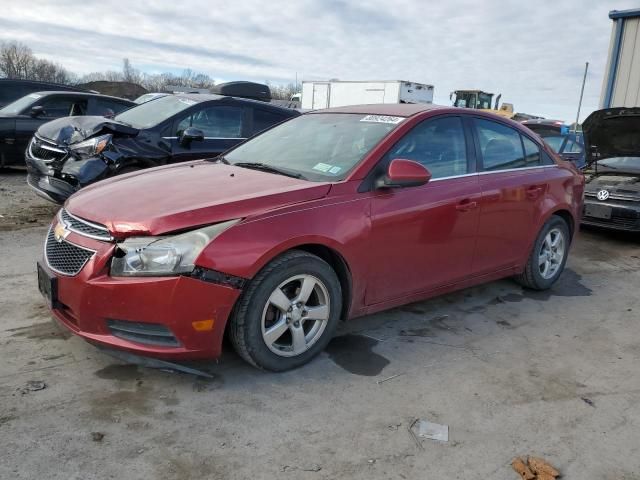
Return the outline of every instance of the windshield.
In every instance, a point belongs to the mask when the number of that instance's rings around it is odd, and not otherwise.
[[[609,158],[602,160],[598,161],[598,168],[604,167],[609,168],[613,170],[619,170],[630,171],[635,173],[640,171],[640,157],[616,157],[614,158]]]
[[[168,118],[188,108],[197,103],[196,101],[183,97],[171,95],[138,105],[115,116],[115,120],[132,126],[139,129],[149,128],[159,124]]]
[[[225,159],[231,164],[242,163],[259,163],[301,176],[311,181],[338,181],[344,179],[347,175],[379,141],[398,125],[405,118],[376,115],[319,113],[300,116],[275,127],[244,143],[225,155]]]
[[[32,93],[25,96],[5,106],[4,108],[0,109],[1,114],[11,115],[15,115],[19,114],[33,104],[38,100],[44,96],[36,93]]]

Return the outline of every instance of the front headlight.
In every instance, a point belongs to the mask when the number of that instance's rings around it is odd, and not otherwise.
[[[94,156],[105,150],[111,140],[112,136],[111,134],[105,134],[107,135],[98,136],[70,146],[70,150],[76,157],[83,158]]]
[[[191,272],[194,268],[194,261],[208,244],[224,231],[237,223],[240,219],[236,219],[173,236],[165,237],[131,237],[118,245],[111,263],[111,276],[168,276]]]

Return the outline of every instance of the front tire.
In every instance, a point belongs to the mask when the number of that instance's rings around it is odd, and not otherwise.
[[[244,360],[259,368],[274,371],[284,371],[298,367],[308,362],[323,350],[333,336],[339,320],[342,304],[342,294],[339,279],[331,266],[318,257],[307,252],[294,250],[275,259],[262,269],[250,283],[241,297],[230,321],[230,337],[235,349]]]
[[[523,272],[515,279],[524,287],[536,290],[545,290],[550,288],[558,279],[564,269],[567,260],[570,242],[570,232],[566,221],[558,216],[554,215],[544,225],[539,233]]]

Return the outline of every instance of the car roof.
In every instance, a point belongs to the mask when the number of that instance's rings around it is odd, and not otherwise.
[[[264,101],[234,96],[230,96],[214,94],[184,94],[181,93],[177,94],[173,94],[173,96],[181,98],[186,98],[195,102],[199,103],[207,101],[222,101],[230,99],[241,103],[245,103],[265,108],[277,110],[283,112],[289,112],[296,113],[296,110],[269,103]]]
[[[346,113],[363,114],[382,115],[406,117],[412,116],[419,113],[427,111],[443,109],[450,109],[451,107],[442,106],[433,104],[421,104],[372,104],[337,107],[319,110],[315,110],[308,113]],[[460,110],[458,107],[456,111]]]
[[[109,99],[122,102],[134,104],[134,102],[130,100],[118,97],[105,95],[83,91],[37,91],[35,92],[31,92],[29,95],[35,94],[43,96],[59,95],[63,95],[68,96],[68,95],[81,96],[93,97]]]

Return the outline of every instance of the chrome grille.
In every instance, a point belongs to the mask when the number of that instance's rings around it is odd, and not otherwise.
[[[30,153],[32,157],[48,163],[50,162],[62,160],[67,154],[65,151],[36,137],[34,137],[29,145]]]
[[[49,267],[56,272],[64,275],[73,276],[79,273],[95,252],[75,245],[64,240],[57,241],[54,234],[54,230],[50,227],[45,244],[45,258]]]
[[[67,229],[74,232],[94,239],[110,241],[112,238],[106,226],[87,221],[69,213],[66,209],[62,208],[59,213],[59,217],[62,223],[66,225]]]

